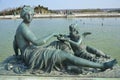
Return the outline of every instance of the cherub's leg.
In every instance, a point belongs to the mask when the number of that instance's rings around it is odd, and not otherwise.
[[[97,49],[89,46],[86,46],[86,50],[90,53],[94,54],[98,57],[102,57],[101,56],[106,58],[110,58],[108,55]]]
[[[75,53],[74,55],[81,58],[89,60],[95,62],[99,62],[95,57],[95,55],[87,52],[88,51],[82,50],[80,51]]]

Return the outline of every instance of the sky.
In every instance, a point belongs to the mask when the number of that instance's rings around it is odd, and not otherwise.
[[[34,6],[41,5],[45,7],[48,7],[48,9],[56,10],[57,9],[86,9],[97,8],[101,8],[99,9],[104,8],[120,8],[120,0],[0,0],[0,11],[3,10],[11,8],[14,8],[25,5],[29,5],[33,7]]]

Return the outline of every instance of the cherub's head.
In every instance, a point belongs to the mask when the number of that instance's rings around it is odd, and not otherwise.
[[[78,41],[80,38],[80,36],[78,30],[76,26],[76,24],[71,24],[69,27],[69,35],[70,39],[74,41]]]
[[[28,6],[24,6],[22,10],[21,9],[20,17],[25,21],[23,22],[30,23],[32,21],[34,14],[34,9],[32,7]]]
[[[74,33],[78,34],[79,33],[77,29],[75,24],[71,24],[70,26],[69,24],[69,29],[70,33]]]

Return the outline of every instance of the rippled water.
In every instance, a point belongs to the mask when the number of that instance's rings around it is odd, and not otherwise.
[[[84,39],[84,43],[87,45],[90,45],[95,47],[101,50],[107,54],[109,54],[113,57],[118,59],[118,60],[120,64],[120,58],[119,60],[120,54],[120,18],[47,18],[43,19],[34,19],[32,22],[30,27],[33,32],[35,33],[38,38],[41,38],[53,32],[57,33],[61,33],[68,34],[68,29],[69,24],[73,23],[77,23],[78,25],[77,29],[78,28],[80,32],[81,35],[84,32],[92,32],[92,35],[88,36]],[[10,55],[13,55],[14,53],[12,46],[12,43],[13,39],[16,29],[20,23],[21,23],[22,19],[13,20],[9,19],[4,19],[6,20],[0,20],[0,61],[1,61]]]

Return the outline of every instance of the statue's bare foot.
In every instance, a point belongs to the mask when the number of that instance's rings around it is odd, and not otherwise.
[[[105,62],[104,65],[104,69],[103,67],[102,71],[106,71],[105,70],[110,68],[111,70],[116,63],[117,65],[117,60],[115,59],[112,60],[108,62]]]

